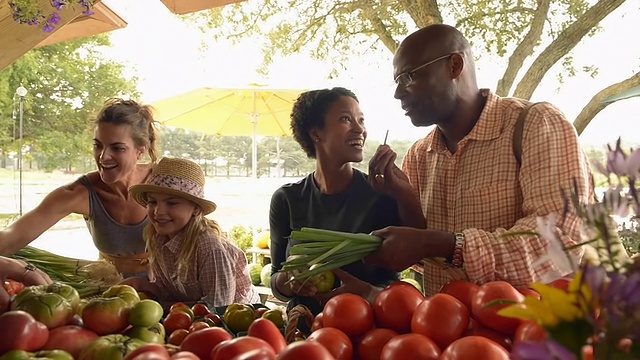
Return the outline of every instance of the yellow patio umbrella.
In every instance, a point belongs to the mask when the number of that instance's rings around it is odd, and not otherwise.
[[[196,132],[221,136],[252,136],[252,176],[257,178],[257,136],[291,136],[290,115],[293,104],[301,92],[306,90],[278,89],[272,89],[259,85],[253,84],[246,88],[201,88],[186,93],[152,103],[155,110],[156,118],[163,125],[186,129]]]

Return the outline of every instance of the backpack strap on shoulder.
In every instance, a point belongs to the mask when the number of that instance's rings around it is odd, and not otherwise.
[[[530,109],[534,106],[541,103],[539,102],[535,103],[532,103],[528,105],[522,110],[517,119],[515,124],[513,136],[513,144],[512,142],[513,153],[516,159],[519,168],[521,165],[522,159],[522,143],[523,137],[524,121]]]

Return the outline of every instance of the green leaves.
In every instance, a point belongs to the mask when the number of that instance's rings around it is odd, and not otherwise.
[[[21,85],[27,88],[28,92],[24,102],[23,129],[23,149],[26,158],[30,157],[36,159],[40,166],[48,169],[78,167],[82,168],[91,155],[91,135],[89,131],[90,115],[99,109],[107,98],[125,94],[135,99],[138,95],[135,80],[126,77],[124,66],[106,58],[102,54],[101,47],[110,45],[107,35],[99,35],[89,38],[74,40],[34,49],[25,54],[0,73],[0,119],[11,119],[15,89]],[[17,136],[12,139],[0,140],[0,152],[18,151]],[[14,121],[0,121],[0,134],[13,134]]]

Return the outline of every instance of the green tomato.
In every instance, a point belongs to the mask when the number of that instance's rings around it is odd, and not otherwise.
[[[161,323],[157,323],[148,328],[151,331],[161,334],[163,339],[167,338],[166,337],[166,331],[163,324]]]
[[[175,306],[171,307],[171,312],[176,311],[181,311],[189,315],[191,321],[193,322],[195,319],[195,315],[192,309],[186,305],[184,306],[179,305],[181,306]]]
[[[0,360],[30,360],[34,359],[45,360],[73,360],[73,356],[67,352],[63,350],[43,350],[33,353],[22,350],[11,350],[0,357]]]
[[[63,360],[73,360],[73,356],[66,351],[58,349],[54,349],[56,350],[42,350],[38,351],[33,355],[35,355],[35,359],[40,359]]]
[[[316,288],[318,293],[324,293],[329,291],[333,289],[335,280],[335,276],[332,271],[328,270],[313,276],[308,279],[309,282],[313,284]],[[310,271],[320,266],[320,264],[315,264],[310,267]]]
[[[164,334],[159,328],[151,327],[141,327],[135,326],[128,329],[124,334],[132,338],[138,339],[143,341],[147,343],[151,343],[164,344],[165,342],[164,338]]]
[[[72,287],[68,285],[59,283],[54,283],[50,285],[28,286],[18,294],[16,296],[11,303],[11,310],[22,310],[28,312],[37,320],[43,323],[50,329],[67,324],[72,319],[76,312],[80,301],[78,292]]]
[[[82,315],[82,311],[84,307],[89,301],[89,299],[87,298],[81,298],[79,302],[79,303],[78,307],[76,311],[76,315]]]
[[[255,319],[254,312],[254,308],[248,304],[243,304],[235,303],[228,306],[223,315],[224,322],[231,331],[235,333],[246,331],[251,324]]]
[[[109,298],[92,298],[83,308],[82,315],[83,326],[99,335],[103,335],[119,333],[129,325],[129,313],[130,309],[126,301],[119,297],[111,297]]]
[[[152,326],[157,323],[162,319],[163,313],[163,309],[161,305],[157,302],[149,299],[145,299],[138,302],[132,307],[129,313],[129,322],[132,326],[137,327],[142,327],[147,328]]]
[[[5,355],[0,356],[0,360],[29,360],[30,358],[30,353],[23,350],[12,350],[5,353],[3,354]]]
[[[122,360],[129,353],[146,343],[144,341],[120,334],[110,334],[98,338],[85,347],[80,354],[78,360]]]
[[[138,295],[137,290],[131,286],[130,285],[120,284],[116,284],[118,285],[113,285],[103,292],[102,297],[113,297],[118,296],[124,293],[130,293],[136,295]]]
[[[270,309],[265,312],[261,317],[269,320],[275,324],[277,328],[283,328],[284,326],[284,321],[282,312],[278,309]]]
[[[132,286],[121,284],[110,286],[102,295],[103,299],[104,298],[118,297],[122,299],[128,304],[129,308],[133,307],[140,299],[138,292]]]

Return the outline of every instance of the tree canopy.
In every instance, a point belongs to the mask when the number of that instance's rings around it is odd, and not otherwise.
[[[471,2],[464,0],[381,0],[372,1],[352,0],[334,1],[314,0],[266,0],[258,2],[244,2],[186,16],[187,21],[195,21],[206,29],[213,29],[212,34],[218,38],[239,41],[250,37],[255,44],[262,40],[264,57],[263,72],[278,54],[284,56],[304,52],[316,59],[329,61],[336,66],[328,76],[334,76],[343,70],[348,58],[374,53],[394,54],[400,40],[413,30],[432,24],[445,22],[455,26],[467,35],[476,50],[480,49],[486,54],[496,55],[506,60],[503,74],[493,90],[499,95],[529,99],[553,66],[561,64],[565,73],[574,75],[578,70],[572,64],[572,51],[580,42],[601,30],[599,25],[602,20],[623,4],[627,0],[522,0],[517,2],[497,0],[480,0]],[[574,121],[577,131],[581,133],[595,115],[609,104],[601,101],[611,95],[640,85],[640,75],[636,74],[596,92]],[[582,69],[594,76],[598,70],[593,67]]]
[[[116,96],[137,97],[136,79],[125,76],[125,66],[107,59],[100,50],[104,47],[109,47],[110,43],[106,35],[99,35],[94,37],[64,42],[31,50],[0,73],[0,137],[0,149],[5,160],[8,153],[18,151],[18,128],[19,119],[15,112],[20,100],[15,94],[17,87],[22,86],[29,90],[23,101],[23,150],[25,162],[36,159],[40,168],[49,169],[74,166],[79,158],[85,157],[91,153],[91,135],[88,131],[90,115],[98,110],[106,99]]]

